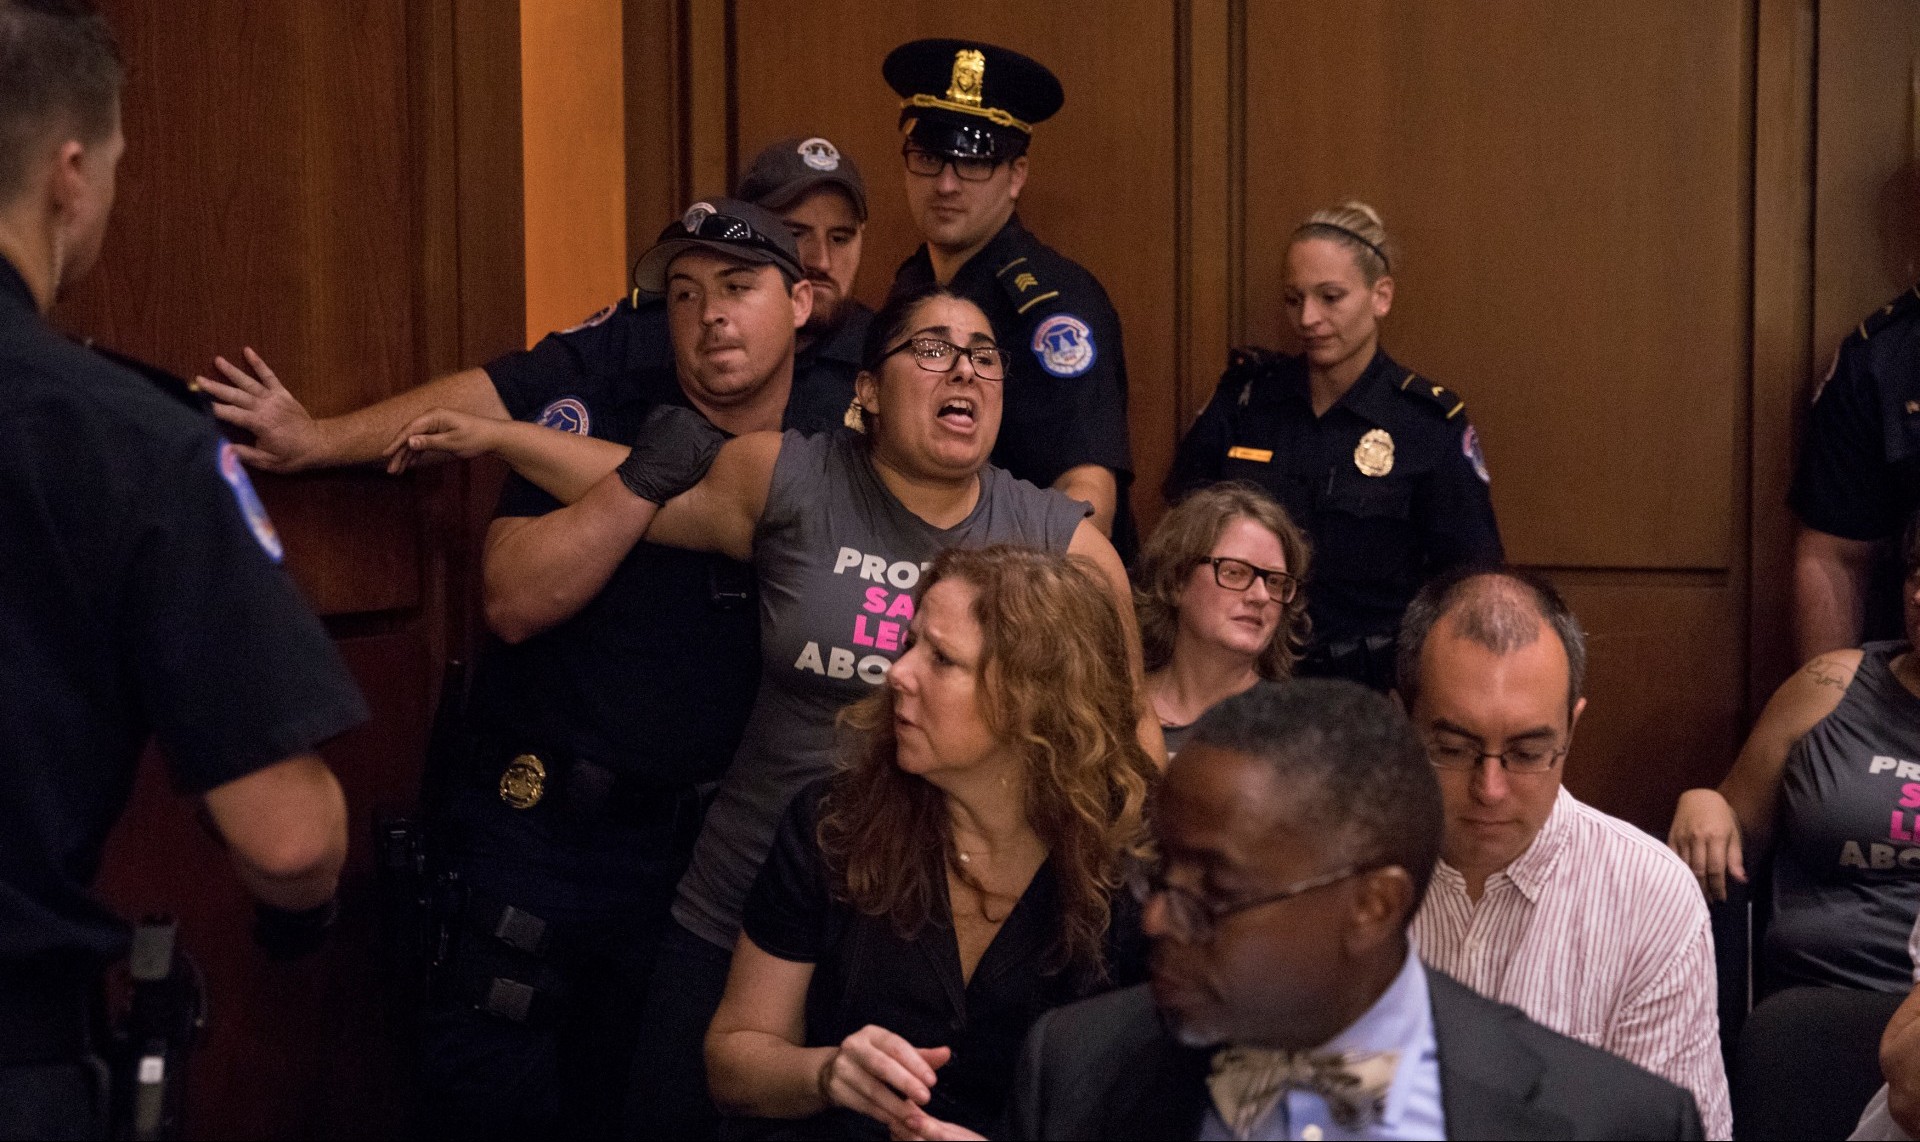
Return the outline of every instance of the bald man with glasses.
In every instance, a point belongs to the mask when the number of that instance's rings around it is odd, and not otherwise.
[[[1718,1033],[1716,975],[1708,913],[1689,868],[1658,840],[1573,798],[1561,781],[1575,725],[1584,709],[1585,638],[1577,620],[1550,585],[1524,572],[1500,570],[1445,576],[1424,588],[1405,613],[1399,644],[1399,688],[1443,793],[1445,827],[1440,864],[1411,929],[1423,960],[1492,999],[1515,1005],[1547,1027],[1627,1059],[1694,1092],[1709,1139],[1731,1137],[1731,1113]]]

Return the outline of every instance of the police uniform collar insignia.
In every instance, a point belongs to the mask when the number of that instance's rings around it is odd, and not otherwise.
[[[813,137],[805,140],[797,147],[797,152],[806,166],[820,172],[831,172],[839,169],[841,160],[838,150],[829,140],[821,137]]]
[[[1363,435],[1354,451],[1354,463],[1361,473],[1369,477],[1382,477],[1390,473],[1393,467],[1395,446],[1391,435],[1383,429],[1374,428]]]

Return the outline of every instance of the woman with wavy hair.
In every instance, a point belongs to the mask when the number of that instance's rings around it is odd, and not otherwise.
[[[1160,724],[1170,756],[1179,749],[1192,725],[1213,705],[1253,687],[1260,680],[1280,681],[1291,677],[1297,656],[1307,643],[1310,627],[1302,584],[1307,577],[1310,546],[1303,533],[1276,501],[1251,483],[1227,482],[1193,492],[1162,517],[1142,550],[1136,576],[1135,603],[1143,643],[1147,693]]]
[[[999,545],[939,555],[923,580],[905,651],[888,672],[885,688],[843,713],[848,749],[839,771],[796,796],[748,900],[726,992],[706,1039],[710,1089],[724,1112],[756,1122],[753,1132],[786,1137],[883,1137],[917,1110],[982,1131],[998,1120],[1024,1033],[1044,1010],[1143,976],[1136,912],[1120,885],[1125,865],[1145,844],[1143,812],[1158,769],[1137,740],[1127,627],[1096,571],[1076,558]]]

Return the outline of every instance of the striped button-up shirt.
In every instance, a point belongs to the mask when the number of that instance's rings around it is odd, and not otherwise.
[[[1528,849],[1505,869],[1488,877],[1479,901],[1470,900],[1462,874],[1442,860],[1411,930],[1423,960],[1487,997],[1514,1005],[1545,1026],[1626,1059],[1693,1092],[1709,1139],[1731,1138],[1731,1110],[1719,1043],[1715,962],[1708,915],[1701,891],[1686,865],[1658,840],[1624,822],[1586,806],[1562,788],[1548,819]]]

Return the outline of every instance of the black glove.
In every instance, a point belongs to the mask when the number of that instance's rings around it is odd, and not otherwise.
[[[338,909],[337,900],[329,900],[315,908],[297,911],[285,909],[261,902],[255,902],[255,921],[252,931],[253,940],[275,961],[287,961],[311,955],[321,948],[337,917]]]
[[[727,435],[690,409],[669,404],[656,407],[648,416],[636,438],[630,456],[616,469],[623,484],[639,497],[660,505],[698,483],[705,476]]]

